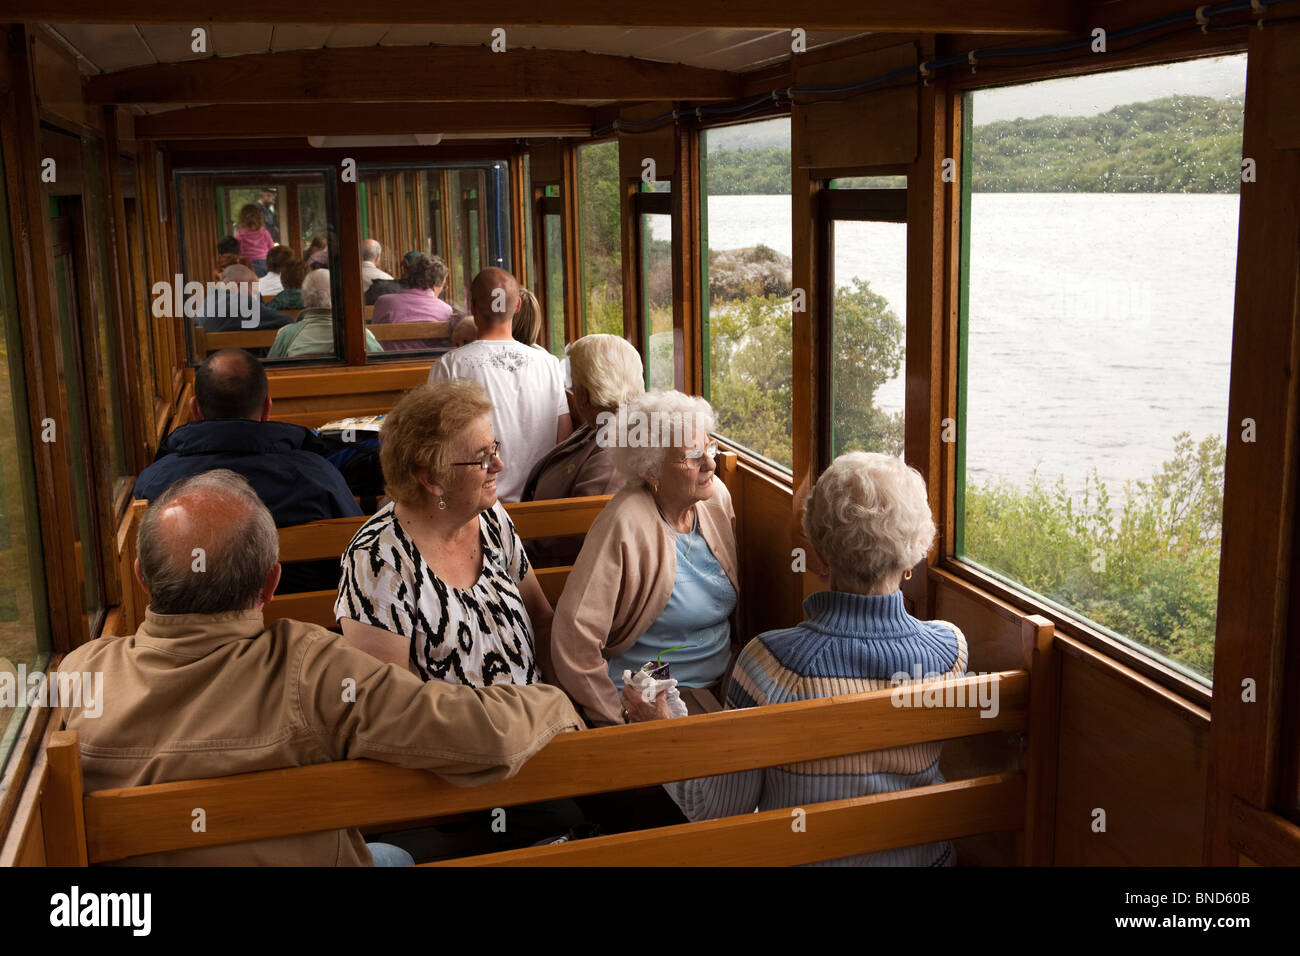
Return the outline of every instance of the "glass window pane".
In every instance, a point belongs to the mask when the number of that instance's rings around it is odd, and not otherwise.
[[[13,257],[8,228],[0,228],[0,671],[17,676],[19,666],[30,673],[43,668],[52,649],[46,604],[40,532],[37,516],[34,468],[23,369],[23,352],[14,297]],[[24,708],[4,706],[0,708],[0,773],[6,762],[23,720]],[[4,176],[0,174],[0,221],[9,221]]]
[[[160,315],[184,314],[191,361],[198,363],[222,347],[242,347],[267,360],[309,362],[336,359],[340,354],[343,332],[335,180],[333,167],[254,168],[227,170],[177,170],[175,179],[184,288],[161,296],[152,286],[153,308]],[[279,274],[266,278],[266,262],[275,230],[284,240],[294,259]],[[323,251],[328,288],[311,290],[308,304],[300,285],[315,268],[312,256]],[[221,273],[238,265],[252,270],[254,280],[221,281]],[[380,351],[382,346],[368,340],[369,351]]]
[[[830,179],[829,188],[834,189],[905,189],[907,185],[907,175],[886,175],[882,176],[865,176]]]
[[[578,151],[580,222],[584,316],[584,333],[606,333],[623,336],[623,315],[619,205],[620,191],[617,141],[581,146]]]
[[[706,393],[717,413],[719,435],[786,468],[792,468],[791,407],[792,400],[790,122],[786,117],[705,131],[701,134],[702,242],[704,248]]]
[[[1244,54],[978,92],[968,97],[969,258],[964,297],[965,374],[959,445],[958,554],[1208,683],[1212,676],[1236,258],[1245,68]]]
[[[641,219],[641,253],[642,303],[647,340],[643,352],[646,357],[647,386],[651,388],[670,389],[675,387],[674,364],[673,295],[671,247],[671,216],[662,214],[642,214]]]
[[[838,220],[833,223],[833,276],[832,457],[847,451],[869,451],[901,456],[903,452],[904,378],[906,295],[906,223]]]
[[[550,342],[552,354],[564,356],[565,340],[562,243],[561,216],[548,214],[544,218],[546,285],[546,305],[550,330]]]

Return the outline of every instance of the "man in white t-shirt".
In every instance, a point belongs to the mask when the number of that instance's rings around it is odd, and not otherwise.
[[[512,321],[520,302],[518,282],[508,271],[489,266],[475,277],[471,286],[471,305],[478,334],[477,340],[447,353],[432,364],[429,383],[451,379],[473,380],[486,390],[494,406],[491,419],[505,469],[497,477],[497,493],[502,501],[518,501],[530,471],[541,458],[573,431],[559,363],[548,353],[517,342],[512,335]]]

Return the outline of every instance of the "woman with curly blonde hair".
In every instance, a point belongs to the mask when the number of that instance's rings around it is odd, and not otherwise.
[[[269,231],[265,227],[265,221],[262,207],[256,203],[247,203],[240,208],[237,223],[238,227],[235,236],[239,243],[241,255],[250,261],[255,272],[259,278],[267,273],[266,259],[275,242]]]

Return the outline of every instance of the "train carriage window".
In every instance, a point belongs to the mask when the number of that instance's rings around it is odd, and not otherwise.
[[[584,333],[606,333],[622,336],[624,332],[621,261],[622,257],[619,211],[619,170],[618,142],[611,141],[580,146],[578,150],[581,266]]]
[[[832,315],[830,349],[825,365],[831,370],[828,401],[829,447],[821,450],[829,460],[846,451],[870,451],[898,455],[903,454],[906,287],[907,273],[906,177],[869,176],[831,182],[830,189],[819,194],[823,259],[830,267],[822,293]]]
[[[505,214],[508,186],[508,164],[503,160],[456,167],[433,164],[419,166],[363,163],[359,167],[361,223],[366,237],[381,243],[381,268],[400,281],[403,256],[410,251],[440,257],[448,270],[439,296],[459,314],[469,314],[469,286],[475,273],[489,264],[509,268],[509,232]],[[449,348],[450,339],[418,340],[414,349],[409,342],[384,338],[384,351],[401,353]]]
[[[673,305],[672,246],[672,217],[668,211],[638,212],[639,228],[641,304],[646,338],[642,344],[648,388],[671,389],[675,387]],[[641,197],[655,194],[642,192]]]
[[[545,313],[549,346],[553,354],[563,357],[566,343],[566,335],[564,305],[565,299],[565,277],[563,258],[562,204],[559,185],[549,184],[532,186],[530,180],[530,188],[533,199],[532,205],[541,233],[541,244],[534,250],[537,278],[533,288]]]
[[[700,153],[702,270],[704,289],[704,384],[718,417],[717,431],[722,437],[787,469],[792,468],[791,195],[790,119],[784,117],[701,131]]]
[[[1245,54],[979,91],[966,96],[963,182],[964,232],[959,389],[956,554],[1088,625],[1207,683],[1212,676],[1235,276],[1245,75]]]
[[[0,672],[17,678],[21,667],[31,674],[45,667],[52,649],[50,626],[47,613],[41,539],[37,515],[34,468],[23,365],[23,350],[14,295],[13,254],[9,230],[0,228]],[[0,705],[0,774],[23,724],[24,707]],[[0,175],[0,220],[8,222],[8,207],[4,175]],[[27,686],[19,679],[15,686]]]
[[[310,166],[221,169],[179,169],[175,171],[178,243],[181,249],[182,286],[177,290],[173,277],[149,277],[154,317],[183,315],[191,362],[201,362],[213,351],[226,347],[243,347],[270,361],[314,362],[335,360],[340,356],[343,337],[342,284],[333,167]],[[268,246],[262,230],[290,248],[303,276],[319,267],[311,262],[314,253],[323,249],[330,277],[328,306],[317,297],[306,307],[301,289],[285,287],[273,296],[264,295],[260,284]],[[254,272],[259,284],[228,285],[220,281],[222,269],[246,263]],[[250,226],[260,219],[261,229],[241,227],[241,219],[249,206],[256,207],[246,221]],[[237,243],[235,251],[220,252],[218,243]]]

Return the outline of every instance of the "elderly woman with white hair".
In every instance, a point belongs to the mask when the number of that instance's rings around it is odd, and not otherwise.
[[[303,308],[296,321],[280,329],[268,353],[267,358],[288,358],[333,356],[335,352],[335,334],[329,270],[317,269],[308,273],[302,281],[301,287]],[[365,347],[367,352],[382,352],[383,348],[370,331],[365,330]]]
[[[921,474],[893,456],[852,451],[838,457],[820,478],[806,504],[802,526],[809,541],[829,568],[829,590],[810,595],[803,604],[808,619],[792,628],[767,632],[750,641],[736,659],[726,696],[727,710],[882,689],[922,674],[930,677],[962,675],[968,662],[964,635],[950,622],[918,620],[905,610],[900,585],[928,550],[936,534]],[[944,782],[939,770],[940,743],[925,743],[835,758],[665,784],[677,805],[693,821],[875,794]],[[946,841],[834,860],[834,865],[875,865],[947,866],[953,863],[952,845]],[[623,698],[634,720],[668,716],[660,698],[653,709],[627,692]]]
[[[588,334],[570,345],[568,352],[572,383],[569,393],[578,428],[539,460],[526,480],[520,500],[528,501],[612,494],[623,488],[624,479],[615,467],[611,452],[598,441],[602,416],[616,417],[618,409],[623,403],[644,392],[644,371],[639,353],[628,341],[618,336],[606,334]],[[551,564],[571,564],[579,552],[583,540],[579,538],[539,539],[529,543],[529,552],[536,561]]]
[[[695,712],[719,709],[713,695],[730,661],[730,617],[737,601],[738,565],[731,498],[725,486],[715,478],[716,443],[708,437],[716,420],[708,402],[676,391],[653,391],[632,398],[598,430],[626,484],[592,524],[556,609],[549,660],[543,659],[544,672],[567,691],[592,726],[623,723],[625,719],[619,696],[625,670],[634,671],[663,654],[689,708]]]

